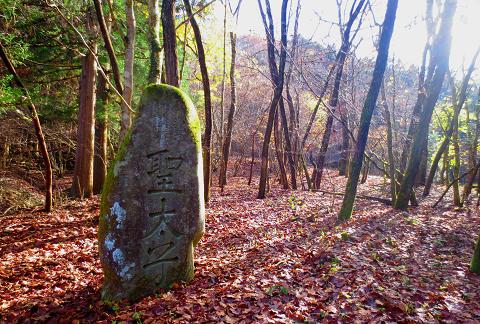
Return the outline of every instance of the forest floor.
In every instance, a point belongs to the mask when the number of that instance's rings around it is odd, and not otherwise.
[[[257,185],[248,186],[245,177],[234,177],[222,194],[215,187],[206,216],[206,233],[196,250],[196,274],[192,282],[173,286],[171,290],[141,300],[134,304],[104,304],[99,299],[102,277],[97,248],[98,198],[67,202],[50,214],[38,211],[23,211],[0,217],[0,321],[33,321],[50,322],[80,320],[151,322],[232,322],[363,321],[480,321],[480,276],[475,276],[468,271],[473,245],[480,228],[480,218],[475,208],[453,209],[448,198],[436,208],[430,208],[436,194],[408,213],[396,211],[381,203],[368,200],[358,200],[352,221],[339,225],[335,221],[342,197],[312,192],[283,190],[274,185],[266,200],[256,200]],[[360,186],[360,192],[377,195],[386,188],[381,177],[369,177],[368,182]],[[325,188],[332,191],[342,191],[346,179],[329,172],[325,178]]]

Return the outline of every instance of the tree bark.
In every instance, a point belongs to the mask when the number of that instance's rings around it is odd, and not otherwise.
[[[396,195],[396,179],[395,164],[395,160],[393,150],[393,135],[391,117],[389,108],[386,97],[385,88],[385,79],[381,87],[381,94],[384,116],[387,128],[387,147],[389,168],[390,186],[390,193],[393,204],[395,203]]]
[[[480,52],[477,50],[476,54],[475,54],[463,79],[459,96],[459,98],[454,100],[454,112],[453,117],[445,134],[445,136],[434,157],[425,185],[423,193],[424,197],[428,196],[430,192],[438,165],[442,155],[448,147],[453,133],[455,129],[455,125],[458,124],[458,120],[460,112],[465,102],[467,96],[468,84],[472,74],[474,70],[476,60]],[[457,97],[455,87],[451,90],[453,91],[452,96],[456,98]],[[452,88],[454,85],[452,82]]]
[[[479,237],[477,240],[473,254],[470,267],[470,271],[476,274],[480,274],[480,234]]]
[[[110,31],[105,21],[102,4],[101,5],[101,0],[93,0],[97,17],[98,22],[103,40],[104,40],[105,48],[109,57],[110,64],[112,68],[112,71],[114,78],[116,90],[121,94],[123,93],[123,89],[120,74],[120,70],[118,65],[118,61],[116,57],[115,51],[112,44],[110,36]]]
[[[100,194],[106,177],[108,161],[107,154],[108,129],[107,122],[106,106],[108,106],[110,95],[106,80],[101,73],[97,73],[97,91],[96,109],[95,116],[96,114],[95,126],[95,142],[94,155],[93,178],[93,194]]]
[[[165,80],[167,84],[177,87],[179,86],[178,67],[178,61],[176,47],[176,31],[174,14],[175,10],[175,0],[162,0],[161,17],[163,29],[164,54],[165,58]]]
[[[151,83],[159,84],[161,81],[162,61],[161,56],[160,31],[160,21],[159,0],[148,0],[148,20],[147,39],[149,46],[150,54],[149,52],[150,65],[148,78],[148,82]]]
[[[53,177],[49,154],[47,146],[40,121],[37,112],[37,110],[30,96],[29,92],[18,75],[12,63],[7,54],[0,40],[0,57],[8,71],[13,77],[13,81],[16,86],[19,87],[25,96],[28,102],[28,107],[31,119],[34,127],[39,149],[44,163],[45,183],[45,202],[44,204],[46,212],[50,212],[53,206],[52,189]]]
[[[236,87],[235,72],[236,50],[236,35],[232,32],[230,32],[231,48],[231,64],[230,71],[231,93],[231,99],[230,108],[227,121],[227,126],[225,136],[223,143],[222,154],[222,161],[220,173],[220,185],[223,192],[223,188],[227,183],[227,174],[228,162],[230,151],[234,120],[236,109]]]
[[[136,29],[136,24],[133,4],[133,0],[125,0],[125,8],[127,20],[127,45],[125,53],[124,82],[124,90],[123,95],[124,101],[121,102],[121,124],[119,138],[120,136],[120,143],[123,142],[123,139],[128,130],[131,126],[131,107],[133,92],[134,74],[133,76],[134,68],[135,39]]]
[[[268,164],[269,148],[271,136],[276,109],[282,95],[284,80],[284,73],[286,57],[286,28],[287,6],[288,0],[282,0],[281,20],[282,22],[282,46],[280,52],[280,59],[278,71],[278,78],[273,80],[275,84],[274,94],[270,104],[268,117],[262,149],[261,175],[260,176],[259,190],[257,198],[261,199],[265,198],[268,173]],[[268,58],[270,71],[276,71],[275,54],[275,46],[273,22],[271,17],[269,0],[266,0],[267,12],[269,15],[269,25],[267,23],[261,0],[258,0],[259,7],[267,38]]]
[[[279,112],[277,107],[274,122],[274,139],[275,155],[277,159],[278,166],[279,172],[280,183],[284,189],[289,189],[288,179],[285,167],[283,150],[282,142],[282,138],[280,133],[279,120]]]
[[[96,98],[95,91],[96,85],[95,85],[97,69],[96,62],[93,54],[88,52],[83,59],[82,68],[82,72],[80,80],[78,120],[77,129],[77,145],[75,157],[75,164],[71,190],[71,196],[78,198],[87,198],[92,196],[93,192],[93,169],[94,147],[95,102]],[[96,44],[91,47],[96,51]]]
[[[324,132],[319,153],[317,157],[317,165],[314,184],[313,184],[315,189],[319,189],[321,183],[326,155],[328,148],[333,126],[333,115],[336,110],[338,102],[340,89],[343,73],[344,64],[351,45],[350,33],[353,25],[365,4],[365,0],[361,0],[358,4],[355,1],[352,6],[349,19],[342,34],[342,44],[340,49],[333,89],[329,102],[330,111],[327,118]]]
[[[205,202],[208,203],[210,196],[211,172],[211,149],[212,127],[212,113],[211,94],[210,83],[207,69],[206,60],[200,29],[193,14],[189,0],[184,0],[185,8],[190,20],[195,37],[199,62],[201,73],[204,93],[205,115],[205,131],[204,138],[202,142],[203,146],[204,160],[204,188]]]
[[[477,96],[477,102],[475,106],[475,133],[472,140],[471,138],[469,157],[469,168],[473,167],[477,162],[478,151],[477,146],[478,148],[478,142],[480,134],[480,119],[479,121],[480,113],[480,87],[479,92]],[[471,193],[476,174],[472,172],[467,177],[466,184],[463,191],[462,198],[464,203],[468,197]],[[468,119],[468,125],[471,123]]]
[[[365,149],[368,137],[369,129],[372,116],[377,100],[383,78],[384,73],[387,63],[390,42],[393,32],[398,4],[398,0],[388,0],[386,12],[382,30],[380,37],[377,57],[372,79],[362,111],[357,137],[357,141],[350,169],[349,176],[341,209],[338,216],[339,220],[342,221],[349,219],[351,216],[357,190],[358,182],[362,166]]]
[[[431,57],[436,59],[429,72],[433,73],[430,85],[424,102],[422,111],[416,132],[411,147],[406,171],[401,184],[395,206],[396,209],[406,210],[416,175],[417,170],[428,134],[428,129],[433,111],[437,101],[448,67],[450,53],[451,41],[450,33],[454,14],[456,9],[456,0],[447,0],[444,6],[440,28],[438,33],[438,37],[433,45]]]

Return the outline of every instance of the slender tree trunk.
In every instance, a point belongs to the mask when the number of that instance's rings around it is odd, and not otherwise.
[[[53,206],[52,189],[53,177],[49,154],[47,146],[40,121],[37,112],[37,110],[31,98],[28,90],[24,85],[22,81],[19,77],[0,40],[0,57],[10,74],[12,74],[14,84],[21,89],[28,102],[28,107],[31,119],[34,127],[39,149],[44,163],[45,189],[45,211],[50,212]]]
[[[149,46],[150,54],[149,52],[150,64],[148,79],[148,82],[158,84],[161,82],[161,78],[162,64],[161,55],[160,32],[160,21],[159,0],[148,0],[148,18],[147,39]]]
[[[101,73],[97,73],[97,91],[96,110],[95,135],[94,159],[93,174],[93,194],[100,194],[106,177],[107,169],[107,141],[108,137],[107,116],[105,108],[108,104],[110,95],[106,80]]]
[[[278,108],[275,115],[274,124],[274,140],[275,154],[277,159],[279,174],[280,183],[284,189],[289,189],[288,178],[286,172],[284,160],[284,154],[282,154],[283,150],[279,124],[279,116]]]
[[[388,0],[386,12],[382,30],[380,37],[377,57],[373,73],[373,77],[370,86],[362,111],[357,137],[357,141],[351,166],[341,210],[340,211],[338,217],[341,221],[349,219],[351,216],[356,195],[358,182],[362,166],[364,154],[368,136],[371,119],[376,104],[388,58],[388,53],[395,22],[398,0]]]
[[[348,117],[345,105],[345,103],[340,104],[340,116],[342,123],[342,144],[341,149],[338,170],[339,168],[339,176],[347,176],[347,165],[350,147],[350,135],[348,131]]]
[[[480,134],[480,119],[479,121],[480,113],[480,89],[479,94],[477,98],[477,103],[475,107],[475,117],[476,115],[475,124],[475,133],[473,136],[473,140],[470,135],[471,140],[469,156],[469,168],[474,167],[477,162],[478,151],[477,146],[478,148],[478,142]],[[471,193],[476,174],[472,172],[467,177],[466,184],[464,188],[462,196],[463,196],[462,200],[465,202],[468,197]],[[467,125],[470,125],[470,118],[467,119]],[[471,130],[469,133],[471,134]]]
[[[195,37],[197,47],[198,57],[201,73],[204,93],[205,115],[205,132],[203,141],[204,165],[204,188],[205,202],[208,203],[210,196],[211,172],[211,149],[212,127],[212,111],[211,96],[210,83],[207,69],[205,53],[203,45],[202,38],[199,27],[193,14],[189,0],[184,0],[185,8],[190,20]]]
[[[285,142],[286,156],[288,161],[290,172],[291,182],[291,186],[293,190],[297,190],[296,173],[294,158],[294,154],[292,150],[291,140],[289,131],[288,127],[288,123],[283,98],[280,98],[279,104],[279,108],[282,121],[282,126]]]
[[[228,162],[230,151],[231,142],[234,123],[234,118],[236,110],[236,87],[235,72],[236,50],[236,35],[232,32],[230,32],[231,48],[232,57],[231,58],[230,79],[231,85],[231,101],[230,108],[228,116],[227,125],[225,136],[223,144],[222,155],[222,160],[220,174],[220,184],[222,191],[227,182],[227,174]]]
[[[365,159],[365,160],[362,172],[362,177],[360,181],[361,184],[364,184],[367,180],[369,172],[370,167],[370,163],[368,159]]]
[[[125,53],[124,82],[124,90],[123,95],[124,101],[121,102],[121,113],[120,142],[122,142],[126,133],[131,126],[131,114],[130,109],[132,101],[134,80],[133,79],[135,43],[136,25],[134,9],[133,4],[133,0],[125,0],[125,8],[127,20],[127,47]]]
[[[253,175],[253,168],[255,161],[255,141],[256,131],[252,134],[252,138],[251,155],[251,159],[249,175],[248,182],[249,187],[251,184],[252,179]]]
[[[357,18],[365,4],[365,0],[361,0],[358,4],[355,1],[352,6],[350,17],[342,34],[342,44],[339,53],[338,62],[336,68],[336,73],[332,93],[328,104],[331,111],[328,115],[318,157],[317,158],[317,172],[315,176],[315,180],[313,184],[315,189],[319,189],[321,183],[326,155],[328,148],[333,126],[333,114],[334,114],[338,104],[340,89],[343,73],[344,64],[351,45],[350,33],[354,22]]]
[[[448,68],[451,41],[450,34],[453,18],[456,8],[456,0],[446,0],[442,15],[442,19],[437,39],[436,39],[432,49],[432,56],[437,61],[432,64],[435,68],[430,69],[430,71],[434,70],[431,83],[429,87],[427,95],[424,101],[423,109],[414,138],[412,143],[407,167],[400,187],[395,206],[396,209],[406,210],[416,175],[417,170],[428,134],[428,129],[433,111],[443,84],[444,78]]]
[[[453,175],[454,179],[458,178],[460,174],[460,149],[458,131],[459,123],[458,118],[455,121],[453,136],[452,140],[454,151],[454,160]],[[455,206],[460,207],[462,206],[460,194],[459,181],[455,181],[453,185],[453,201]]]
[[[101,5],[101,0],[93,0],[97,17],[98,22],[103,40],[104,40],[105,48],[109,57],[110,64],[112,69],[112,71],[114,78],[116,90],[121,94],[123,93],[123,89],[121,81],[120,70],[118,65],[118,61],[112,43],[110,36],[110,30],[107,25],[105,21],[102,4]]]
[[[97,68],[94,54],[88,52],[83,59],[82,68],[82,73],[80,81],[79,102],[77,138],[77,145],[75,157],[75,162],[74,173],[72,181],[71,193],[72,197],[85,198],[91,197],[93,193],[93,169],[94,147],[95,103],[96,97],[95,93]],[[96,49],[95,44],[91,47]]]
[[[386,97],[385,88],[385,79],[381,87],[381,97],[384,111],[384,118],[386,123],[387,129],[387,147],[389,168],[390,186],[390,191],[392,202],[394,205],[396,197],[396,181],[395,160],[393,150],[393,137],[391,117],[389,108]]]
[[[425,185],[426,181],[428,162],[428,132],[427,134],[427,138],[424,145],[422,154],[420,162],[415,180],[415,184],[416,186],[420,186]]]
[[[223,33],[223,61],[222,67],[223,69],[222,74],[222,78],[220,104],[220,112],[219,135],[219,142],[223,147],[224,141],[224,124],[225,116],[224,118],[225,110],[224,106],[225,92],[226,70],[226,35],[227,13],[227,1],[225,1],[224,6],[224,10]],[[218,184],[222,187],[227,183],[221,183],[227,179],[223,178],[219,178],[220,183]],[[232,55],[233,53],[233,44],[232,46]]]
[[[442,156],[444,156],[444,168],[442,169],[446,170],[446,166],[445,162],[446,160],[446,156],[448,153],[448,148],[450,141],[450,136],[446,136],[443,140],[436,153],[432,162],[428,176],[425,185],[423,193],[424,198],[430,194],[431,186],[432,186],[436,171],[438,167],[438,164]],[[447,174],[448,176],[448,172],[447,170]]]
[[[438,167],[438,164],[444,151],[448,148],[452,135],[455,131],[455,127],[458,123],[458,119],[462,108],[465,102],[467,96],[468,84],[475,67],[476,60],[480,52],[477,50],[476,54],[475,54],[463,79],[459,95],[457,100],[457,95],[455,87],[453,80],[451,82],[453,103],[454,107],[454,112],[453,116],[441,145],[439,147],[434,158],[424,187],[423,196],[427,196],[429,195],[436,171]]]
[[[262,154],[261,171],[259,187],[257,198],[261,199],[265,198],[268,173],[268,164],[269,148],[272,130],[277,107],[281,98],[283,90],[287,40],[287,26],[286,22],[287,18],[287,6],[288,0],[282,0],[281,21],[282,28],[281,32],[282,44],[280,52],[280,60],[278,70],[277,69],[275,59],[275,46],[273,20],[271,14],[269,1],[266,0],[267,13],[269,17],[269,23],[267,23],[261,0],[258,0],[259,7],[266,34],[267,40],[268,58],[271,74],[276,74],[277,77],[273,79],[275,85],[273,98],[270,105],[267,123],[265,131],[264,140],[262,148]]]
[[[176,47],[176,40],[175,13],[175,0],[162,0],[161,17],[163,29],[164,54],[165,56],[165,80],[167,84],[177,87],[179,86],[178,67],[178,61]]]

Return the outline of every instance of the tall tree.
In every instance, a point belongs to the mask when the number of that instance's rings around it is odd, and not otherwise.
[[[97,194],[101,193],[107,172],[107,146],[108,134],[106,105],[108,105],[110,97],[110,90],[104,76],[99,72],[97,75],[97,88],[95,112],[95,140],[94,155],[93,178],[93,193]]]
[[[53,204],[52,191],[52,169],[47,146],[40,121],[37,112],[37,110],[31,98],[28,90],[23,83],[16,71],[3,45],[0,40],[0,57],[8,71],[13,76],[13,80],[17,87],[19,87],[25,96],[26,97],[31,120],[34,126],[39,148],[43,159],[45,176],[45,211],[50,212],[52,209]]]
[[[463,79],[460,91],[458,97],[458,99],[454,100],[454,111],[452,120],[438,149],[435,155],[430,168],[423,192],[423,196],[428,196],[430,192],[431,186],[433,182],[438,165],[439,161],[449,145],[452,135],[455,130],[455,126],[458,122],[459,115],[467,97],[468,84],[470,80],[472,74],[474,70],[476,60],[479,54],[479,50],[478,49],[473,58]],[[452,90],[452,96],[457,97],[455,87]],[[454,83],[452,86],[454,87]]]
[[[420,117],[412,143],[409,155],[408,163],[401,184],[395,205],[396,209],[406,210],[408,206],[408,202],[411,196],[415,178],[426,143],[430,121],[439,95],[442,87],[445,75],[448,69],[451,43],[451,38],[450,34],[454,15],[456,10],[457,0],[445,0],[440,27],[436,38],[432,46],[432,51],[428,74],[432,76],[426,80],[431,80],[428,86]]]
[[[87,18],[86,29],[92,36],[89,46],[91,50],[86,53],[82,60],[82,73],[80,78],[79,95],[79,103],[77,129],[77,144],[75,156],[75,164],[71,190],[72,197],[85,198],[91,197],[93,193],[93,171],[94,149],[95,104],[96,98],[96,77],[97,71],[96,52],[97,48],[96,39],[96,25],[90,12],[87,12]]]
[[[282,42],[280,52],[280,59],[278,69],[277,69],[275,57],[275,51],[274,28],[271,13],[269,16],[269,23],[267,23],[261,0],[258,0],[259,9],[262,17],[267,40],[267,44],[268,62],[271,73],[274,77],[272,80],[274,84],[274,93],[270,104],[267,122],[262,149],[261,173],[260,177],[259,190],[257,197],[261,199],[265,198],[267,184],[269,149],[270,143],[274,120],[278,104],[281,99],[283,90],[286,55],[287,39],[287,8],[288,0],[282,0],[281,19],[281,36]],[[265,0],[267,10],[270,10],[270,5],[269,0]]]
[[[356,195],[359,177],[361,172],[368,135],[372,116],[377,100],[383,79],[384,72],[386,68],[390,43],[394,28],[398,4],[398,0],[388,0],[387,7],[379,42],[377,55],[371,83],[363,107],[357,134],[357,141],[351,165],[348,179],[341,209],[338,216],[339,220],[343,221],[349,219],[351,216]]]
[[[121,142],[131,125],[131,106],[133,93],[134,77],[133,73],[134,65],[135,41],[136,27],[136,23],[133,2],[133,0],[126,0],[125,3],[126,18],[127,24],[127,44],[125,52],[124,75],[124,88],[123,97],[124,99],[121,103],[121,115],[120,140]]]
[[[147,37],[149,45],[149,51],[150,65],[148,77],[148,83],[154,83],[159,84],[161,80],[162,63],[161,56],[160,31],[160,21],[159,0],[148,0],[148,20]]]
[[[222,159],[220,172],[219,179],[220,185],[222,189],[227,183],[227,170],[230,151],[231,142],[233,130],[234,119],[236,111],[236,85],[235,74],[236,52],[236,34],[230,31],[231,51],[230,81],[231,85],[231,96],[230,109],[228,114],[226,131],[225,136],[222,147]]]
[[[211,95],[210,82],[207,68],[205,52],[203,45],[200,29],[193,13],[191,5],[189,0],[184,0],[186,11],[188,15],[194,32],[199,63],[201,72],[204,95],[205,113],[205,134],[202,143],[203,147],[204,163],[203,167],[204,169],[204,189],[205,201],[208,202],[210,195],[211,173],[211,153],[212,123],[212,110]]]
[[[123,89],[121,81],[120,71],[114,47],[113,46],[110,35],[110,29],[106,22],[102,7],[101,0],[93,0],[94,5],[98,23],[103,40],[104,40],[105,48],[109,57],[109,59],[113,74],[115,83],[115,87],[119,94],[123,94]]]
[[[165,73],[166,83],[178,87],[179,85],[178,66],[178,62],[176,46],[176,42],[175,11],[175,0],[162,0],[161,17],[163,29],[164,57],[165,55]]]

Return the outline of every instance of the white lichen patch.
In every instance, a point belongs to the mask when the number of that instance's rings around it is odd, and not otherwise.
[[[122,251],[118,248],[114,250],[112,254],[113,260],[120,268],[124,266],[125,262],[125,258]]]
[[[127,280],[130,280],[132,278],[132,274],[128,272],[129,270],[135,266],[135,263],[130,263],[129,265],[125,265],[118,274],[121,278],[123,278]]]
[[[135,263],[134,262],[127,264],[126,263],[125,257],[122,251],[118,248],[113,251],[112,256],[114,262],[116,263],[117,267],[117,273],[120,278],[124,279],[129,280],[132,278],[132,274],[128,272],[130,271],[129,270],[135,267]]]
[[[117,226],[116,227],[117,229],[121,229],[126,218],[126,213],[125,209],[122,208],[118,202],[115,202],[113,206],[113,207],[110,208],[111,214],[116,217]]]
[[[107,250],[112,251],[114,247],[115,243],[115,239],[114,239],[112,234],[110,233],[109,232],[106,238],[104,243]]]

